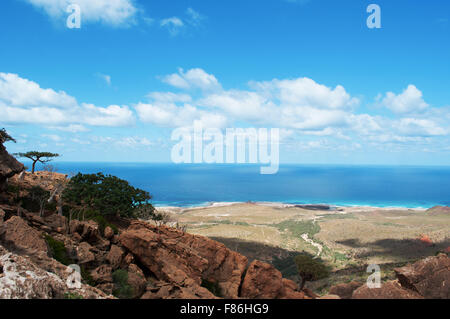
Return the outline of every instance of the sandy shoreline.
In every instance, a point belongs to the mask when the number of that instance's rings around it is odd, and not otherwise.
[[[292,204],[277,202],[212,202],[207,205],[191,206],[187,207],[179,206],[160,206],[154,207],[159,211],[165,211],[175,213],[181,213],[185,211],[201,210],[214,208],[245,205],[251,205],[263,207],[280,208],[280,209],[287,208],[302,208],[308,210],[308,206],[312,208],[309,210],[328,212],[351,212],[355,211],[362,212],[377,210],[390,211],[394,210],[405,211],[425,211],[429,208],[420,207],[410,208],[406,207],[388,206],[381,207],[373,206],[342,206],[323,204]],[[331,209],[313,209],[319,206],[328,207]]]

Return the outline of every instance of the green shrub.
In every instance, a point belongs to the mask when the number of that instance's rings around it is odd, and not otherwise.
[[[203,279],[201,285],[201,287],[203,287],[207,289],[214,295],[218,297],[223,297],[221,289],[218,284],[217,282],[213,282],[206,280]]]
[[[113,293],[114,296],[120,299],[131,299],[133,292],[132,288],[128,283],[128,273],[127,271],[122,269],[117,269],[119,270],[114,271],[112,275],[115,286]]]
[[[82,296],[77,293],[67,292],[64,294],[64,298],[67,299],[73,300],[80,299],[84,299],[83,296]]]
[[[330,272],[329,268],[321,260],[315,259],[309,255],[302,254],[295,257],[294,260],[297,266],[298,272],[302,279],[301,288],[302,290],[307,281],[314,281],[329,277]]]
[[[72,264],[72,260],[68,257],[66,249],[64,243],[56,240],[52,237],[49,235],[45,235],[45,239],[50,249],[51,256],[56,260],[61,263],[67,266],[71,264]]]
[[[308,238],[313,238],[314,235],[320,232],[320,226],[312,221],[311,220],[307,221],[301,221],[287,220],[275,225],[275,227],[276,227],[282,231],[286,230],[286,229],[291,232],[294,237],[299,237],[303,235],[304,234],[308,234]]]
[[[63,242],[58,241],[49,235],[45,235],[44,237],[50,249],[50,253],[52,258],[63,264],[67,266],[75,263],[68,255],[66,248]],[[96,285],[90,274],[85,268],[86,267],[82,266],[80,268],[82,278],[86,284],[93,286]]]

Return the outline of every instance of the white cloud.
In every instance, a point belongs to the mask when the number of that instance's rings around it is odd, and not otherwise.
[[[333,89],[323,85],[319,84],[313,80],[308,78],[297,78],[299,79],[280,80],[276,79],[269,82],[251,82],[250,86],[259,91],[269,94],[274,98],[278,99],[281,104],[299,107],[312,107],[330,109],[338,109],[349,108],[359,105],[359,99],[350,96],[343,87],[339,85]]]
[[[122,146],[134,148],[141,146],[150,146],[153,144],[147,138],[137,137],[125,137],[116,141],[116,144],[120,146]]]
[[[41,136],[45,138],[46,139],[56,142],[58,142],[62,141],[62,139],[59,135],[51,134],[42,134]]]
[[[65,19],[70,14],[66,12],[68,5],[75,3],[79,5],[81,9],[82,20],[82,24],[87,23],[94,23],[99,22],[108,25],[117,27],[120,26],[128,26],[135,23],[135,16],[138,11],[132,0],[78,0],[74,1],[70,0],[25,0],[25,1],[42,10],[53,19]]]
[[[101,73],[97,73],[96,76],[103,80],[109,87],[112,83],[112,80],[110,75],[103,74]]]
[[[0,114],[2,114],[1,122],[8,123],[17,123],[40,124],[51,126],[59,127],[63,124],[75,124],[80,126],[71,129],[80,129],[82,124],[98,126],[126,126],[134,123],[134,116],[132,111],[126,106],[121,106],[113,105],[106,107],[98,107],[87,103],[78,104],[76,99],[61,91],[57,92],[52,89],[47,89],[41,88],[37,83],[22,78],[15,74],[0,73]]]
[[[65,108],[70,108],[76,106],[77,102],[74,98],[68,95],[63,91],[57,92],[51,89],[43,89],[36,83],[20,77],[16,74],[6,73],[0,73],[0,100],[12,106],[25,106],[29,107],[38,106]]]
[[[172,127],[180,127],[193,125],[194,121],[201,121],[204,127],[216,127],[221,128],[225,127],[227,123],[227,118],[223,115],[204,111],[186,103],[182,106],[177,106],[172,103],[167,103],[149,104],[139,103],[135,107],[141,121],[154,124],[159,126]]]
[[[190,102],[192,101],[192,97],[190,95],[186,94],[181,94],[169,92],[152,92],[147,95],[147,97],[158,102],[168,103],[185,102]]]
[[[437,136],[449,134],[447,130],[439,126],[438,124],[431,120],[427,119],[408,118],[404,118],[397,122],[396,126],[398,130],[402,135],[411,136],[421,136],[425,137],[430,136]]]
[[[191,69],[186,72],[180,68],[178,72],[164,77],[163,82],[180,89],[193,89],[198,88],[204,90],[210,90],[219,89],[220,85],[218,81],[214,75],[206,73],[203,69],[197,68]]]
[[[188,15],[188,22],[194,26],[198,26],[204,18],[201,14],[190,7],[186,10],[186,14]]]
[[[47,128],[52,129],[68,132],[73,133],[86,132],[90,130],[85,127],[85,126],[78,124],[69,124],[71,125],[63,126],[51,126]]]
[[[167,28],[170,34],[173,36],[177,35],[182,28],[184,27],[184,23],[180,18],[176,17],[170,17],[172,18],[168,18],[161,20],[160,25],[161,26]]]
[[[392,92],[387,92],[385,98],[380,102],[392,111],[400,114],[404,113],[419,112],[425,110],[430,106],[423,100],[423,95],[421,91],[417,89],[414,85],[409,85],[402,93],[397,95]]]

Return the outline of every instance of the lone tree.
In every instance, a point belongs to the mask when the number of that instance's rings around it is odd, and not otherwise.
[[[143,190],[135,188],[126,181],[110,175],[105,175],[101,173],[93,174],[82,174],[80,173],[71,178],[63,192],[63,200],[70,207],[70,212],[77,211],[82,213],[89,212],[93,212],[106,218],[111,217],[126,217],[130,218],[135,217],[136,211],[150,215],[152,215],[154,209],[150,202],[151,198],[150,194]]]
[[[303,290],[304,286],[307,281],[314,281],[325,278],[329,276],[329,271],[328,267],[318,260],[306,254],[302,254],[295,257],[294,261],[297,266],[299,274],[302,280],[300,290]]]
[[[0,144],[4,144],[6,142],[11,141],[15,143],[17,141],[9,135],[4,128],[0,130]]]
[[[47,163],[51,161],[55,158],[60,156],[59,154],[47,152],[43,152],[31,151],[32,152],[23,153],[19,153],[13,154],[19,157],[24,157],[29,159],[33,162],[32,167],[32,174],[34,174],[35,170],[35,166],[37,162],[39,162],[43,164]]]

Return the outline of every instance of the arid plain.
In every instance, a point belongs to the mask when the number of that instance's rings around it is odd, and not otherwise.
[[[286,205],[273,203],[232,203],[185,209],[172,207],[158,209],[170,213],[173,220],[186,226],[189,233],[207,236],[223,243],[233,250],[240,252],[251,260],[256,258],[273,264],[286,276],[296,280],[297,276],[292,257],[303,252],[315,256],[329,266],[332,270],[332,274],[329,278],[316,282],[310,283],[309,287],[319,292],[326,293],[326,288],[332,284],[366,279],[369,275],[366,270],[368,265],[377,264],[381,267],[383,281],[393,278],[392,268],[450,249],[450,213],[447,208],[421,209],[362,207],[333,207],[329,209],[323,207]]]

